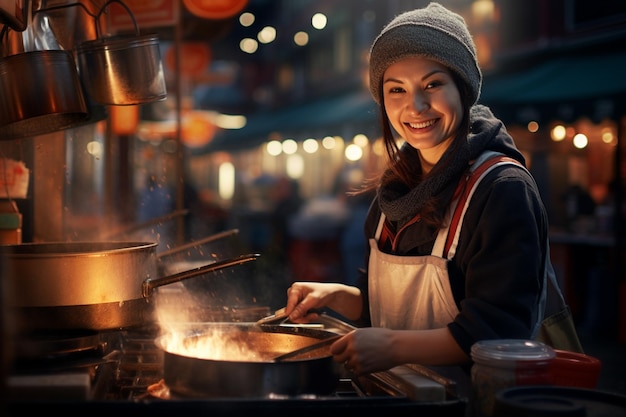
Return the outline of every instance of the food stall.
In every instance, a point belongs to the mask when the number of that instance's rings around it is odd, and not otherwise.
[[[0,250],[2,285],[2,385],[0,405],[2,415],[19,415],[43,408],[68,415],[207,413],[215,416],[236,413],[255,414],[377,412],[411,415],[463,416],[467,400],[456,393],[455,382],[418,365],[357,377],[333,362],[327,345],[305,356],[277,361],[276,357],[352,330],[351,325],[328,314],[312,326],[257,324],[257,320],[271,314],[271,309],[252,297],[215,295],[216,282],[239,281],[240,276],[253,274],[257,254],[242,254],[224,241],[238,233],[234,230],[157,251],[158,242],[127,239],[139,227],[153,228],[155,224],[137,225],[115,217],[104,224],[94,218],[82,220],[93,235],[68,234],[64,189],[67,146],[64,132],[86,126],[90,135],[98,134],[95,125],[107,119],[110,106],[131,106],[163,100],[167,95],[157,36],[142,34],[131,9],[122,1],[92,2],[0,2],[4,45],[0,66],[0,138],[3,143],[3,211],[6,218]],[[231,341],[220,357],[186,353],[166,338],[182,337],[186,349],[192,341],[211,339],[213,344]],[[112,4],[132,21],[128,31],[112,36],[107,33],[104,18]],[[200,286],[221,303],[195,303]],[[125,207],[111,207],[112,201],[98,201],[105,211],[123,212]],[[22,213],[30,219],[26,239],[21,240]],[[163,223],[179,216],[176,212],[157,220]],[[164,325],[166,312],[175,316]],[[244,347],[254,355],[241,356]],[[114,167],[103,167],[110,175]]]
[[[59,195],[65,181],[62,167],[67,164],[64,131],[106,120],[107,106],[130,106],[164,99],[166,94],[156,37],[141,34],[132,12],[122,2],[103,2],[104,6],[94,8],[92,3],[38,2],[20,1],[17,9],[1,8],[6,37],[14,49],[0,63],[11,68],[3,74],[5,99],[20,97],[1,108],[5,112],[0,138],[31,160],[29,190],[21,194],[7,193],[8,201],[37,199],[37,206],[24,204],[40,243],[21,243],[18,233],[11,233],[12,242],[0,250],[2,285],[2,387],[0,405],[2,415],[15,416],[42,410],[70,415],[162,415],[200,413],[218,416],[239,413],[262,415],[296,413],[302,415],[372,413],[460,417],[468,414],[468,388],[442,370],[411,364],[367,375],[356,375],[334,363],[326,345],[304,357],[280,362],[275,358],[352,331],[352,324],[330,314],[322,314],[318,322],[299,326],[286,322],[276,326],[257,322],[273,310],[256,298],[238,295],[227,299],[211,294],[220,303],[196,303],[197,289],[190,278],[208,278],[198,285],[212,294],[216,288],[254,275],[255,254],[236,253],[237,247],[224,248],[222,235],[156,252],[157,243],[124,239],[125,234],[100,233],[129,230],[122,217],[103,224],[87,218],[79,229],[95,231],[87,242],[81,234],[70,235],[71,242],[57,242],[66,236],[63,196]],[[132,23],[123,37],[105,37],[100,23],[105,9],[112,3],[119,3]],[[68,48],[77,55],[67,53],[45,29],[47,18],[69,15],[79,16]],[[102,212],[126,213],[125,206],[114,207],[115,186],[96,184],[105,188],[109,198],[102,202]],[[127,186],[128,172],[114,172],[113,166],[105,166],[107,181],[116,176],[119,187]],[[9,206],[13,230],[22,228],[16,208]],[[178,249],[184,255],[178,265],[164,260]],[[45,85],[23,83],[23,71],[35,71],[25,78],[39,81]],[[31,145],[27,150],[14,142],[24,139]],[[210,356],[218,344],[225,354]],[[170,338],[181,338],[181,344],[172,347]],[[22,105],[30,112],[10,112]],[[104,152],[109,156],[120,149],[107,148]],[[28,44],[31,49],[14,52]],[[196,345],[210,341],[210,347]]]

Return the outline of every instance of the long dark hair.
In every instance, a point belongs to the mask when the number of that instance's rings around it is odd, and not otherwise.
[[[379,101],[380,105],[380,111],[379,116],[387,158],[387,163],[385,168],[379,176],[369,179],[364,185],[360,192],[371,191],[390,184],[401,184],[409,190],[414,188],[426,178],[437,175],[448,168],[449,163],[444,160],[436,164],[429,173],[423,174],[422,168],[418,158],[409,158],[406,151],[400,152],[386,110],[383,97],[382,84],[379,89],[380,93]],[[472,104],[466,83],[454,72],[450,72],[461,97],[463,110],[463,118],[454,140],[451,144],[448,152],[455,152],[462,146],[469,132],[469,111]],[[449,203],[449,195],[444,202],[441,196],[433,196],[425,202],[420,213],[422,220],[428,224],[438,228],[443,226],[445,218],[445,208]],[[419,152],[411,147],[408,152]]]

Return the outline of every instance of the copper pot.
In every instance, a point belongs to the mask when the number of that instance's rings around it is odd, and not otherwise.
[[[133,105],[162,100],[166,98],[166,90],[162,65],[160,55],[158,38],[152,34],[134,37],[113,37],[85,42],[79,46],[77,50],[79,62],[80,73],[89,95],[98,103],[112,105]]]
[[[0,261],[7,279],[13,290],[10,306],[16,315],[17,327],[22,331],[45,329],[87,329],[100,330],[130,327],[145,324],[152,315],[151,294],[155,288],[255,260],[259,255],[253,254],[230,258],[171,275],[158,277],[156,243],[142,242],[62,242],[58,243],[30,243],[18,245],[0,245]]]

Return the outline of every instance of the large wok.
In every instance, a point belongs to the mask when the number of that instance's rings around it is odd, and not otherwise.
[[[16,328],[21,331],[75,329],[101,330],[131,327],[146,324],[152,317],[151,293],[158,287],[255,260],[259,255],[253,254],[238,256],[163,277],[158,277],[156,243],[136,242],[64,242],[60,243],[32,243],[0,246],[0,263],[3,280],[7,278],[10,293],[9,308],[15,315]]]
[[[266,397],[272,395],[284,395],[291,396],[311,394],[320,395],[330,394],[336,389],[340,376],[339,367],[334,361],[327,346],[297,359],[275,362],[273,358],[336,335],[337,334],[321,329],[272,325],[257,325],[253,323],[213,323],[206,326],[196,334],[185,335],[175,349],[167,345],[167,340],[172,338],[172,334],[164,334],[156,339],[156,344],[164,353],[164,382],[172,393],[188,397]],[[207,349],[191,353],[180,349],[199,343],[202,344],[208,338],[218,342],[215,349]],[[251,358],[250,352],[255,353]]]

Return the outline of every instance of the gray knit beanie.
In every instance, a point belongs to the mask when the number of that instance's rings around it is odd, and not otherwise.
[[[474,104],[480,95],[482,76],[477,60],[475,46],[462,16],[450,11],[439,4],[432,2],[427,7],[403,13],[394,18],[381,32],[372,45],[370,53],[370,91],[375,101],[380,104],[382,97],[380,89],[383,75],[388,67],[404,58],[411,56],[422,56],[436,61],[444,65],[456,73],[467,84],[469,93],[469,102]]]

